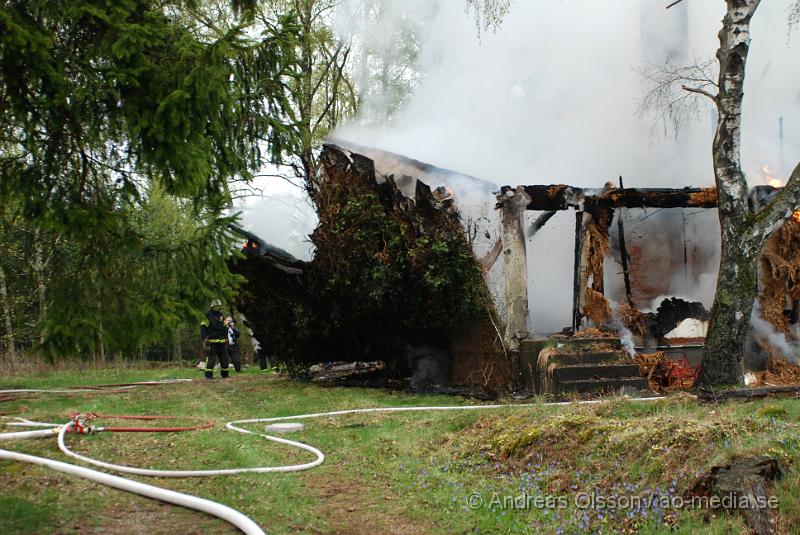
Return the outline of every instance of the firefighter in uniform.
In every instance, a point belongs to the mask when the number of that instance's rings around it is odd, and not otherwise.
[[[206,379],[213,379],[213,370],[218,357],[221,368],[221,377],[226,379],[229,375],[228,342],[227,336],[228,332],[223,320],[223,315],[221,311],[221,303],[215,300],[210,309],[206,314],[206,320],[202,322],[200,331],[201,337],[207,346],[208,352],[204,370]]]

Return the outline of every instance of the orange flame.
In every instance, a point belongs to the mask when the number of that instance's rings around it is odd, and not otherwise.
[[[792,216],[795,221],[795,222],[800,223],[800,210],[796,210],[792,215]]]
[[[762,168],[762,172],[763,172],[766,183],[770,186],[774,188],[780,188],[783,184],[781,180],[772,175],[773,174],[766,163]]]

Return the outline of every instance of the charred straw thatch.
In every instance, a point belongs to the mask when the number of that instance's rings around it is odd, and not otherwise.
[[[647,378],[650,389],[656,392],[662,392],[667,380],[666,376],[661,372],[661,363],[665,357],[663,352],[659,351],[654,353],[637,353],[635,359],[640,369],[640,376]]]
[[[589,319],[595,326],[602,327],[611,319],[612,315],[610,304],[603,294],[603,266],[605,257],[610,253],[608,230],[608,225],[604,223],[605,218],[601,217],[599,221],[594,219],[584,227],[584,231],[582,255],[582,262],[583,270],[582,274],[583,300],[583,315]]]
[[[764,247],[760,261],[761,265],[762,291],[759,297],[759,301],[763,318],[768,321],[779,331],[788,332],[788,319],[784,313],[787,297],[792,301],[800,299],[800,224],[793,218],[789,218],[769,239]]]
[[[572,338],[583,339],[596,339],[607,338],[611,340],[618,340],[619,336],[617,333],[609,331],[605,331],[595,328],[585,328],[572,335]]]
[[[584,298],[585,298],[583,310],[585,316],[597,326],[602,326],[611,318],[612,314],[610,304],[603,294],[593,288],[587,287],[584,291]]]
[[[791,363],[780,356],[771,354],[767,362],[767,370],[765,376],[765,381],[770,384],[775,385],[795,385],[800,384],[800,366]]]
[[[647,331],[647,328],[644,314],[636,308],[624,303],[617,308],[617,314],[623,325],[624,325],[634,334],[638,336],[644,336]]]

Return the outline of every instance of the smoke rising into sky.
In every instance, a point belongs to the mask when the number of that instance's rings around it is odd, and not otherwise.
[[[317,225],[317,217],[310,200],[304,191],[285,182],[272,179],[280,183],[271,183],[265,188],[269,191],[262,196],[250,197],[237,202],[236,210],[241,213],[240,220],[243,227],[253,232],[269,243],[285,250],[297,258],[303,260],[311,260],[314,251],[309,236]]]
[[[680,58],[713,58],[717,45],[717,35],[726,4],[721,0],[686,1],[668,10],[666,0],[618,0],[610,3],[591,0],[519,0],[513,3],[509,14],[496,31],[477,36],[475,22],[459,0],[392,0],[386,14],[399,22],[422,13],[433,17],[421,29],[416,67],[422,78],[404,107],[389,124],[365,125],[359,120],[339,130],[336,136],[400,153],[501,184],[564,182],[581,186],[598,186],[622,174],[630,187],[656,186],[711,185],[712,179],[710,148],[713,133],[711,105],[700,113],[699,120],[680,131],[678,139],[653,128],[653,118],[637,116],[637,105],[649,88],[635,69],[647,62],[661,63],[670,55]],[[753,22],[744,117],[743,161],[752,184],[762,183],[761,168],[766,163],[775,174],[785,177],[800,156],[800,70],[796,68],[800,31],[788,37],[787,2],[763,2]],[[360,19],[341,16],[350,26],[339,25],[341,34],[358,33]],[[784,159],[782,167],[778,133],[779,116],[784,116]],[[386,40],[386,31],[361,39]],[[366,117],[373,115],[367,102]],[[379,98],[371,102],[384,105]]]

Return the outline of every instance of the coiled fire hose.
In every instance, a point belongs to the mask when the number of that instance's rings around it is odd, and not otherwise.
[[[159,477],[194,477],[248,473],[289,472],[308,470],[323,463],[326,456],[318,449],[303,443],[245,429],[237,425],[261,423],[270,423],[356,414],[437,411],[489,410],[576,404],[594,404],[607,402],[609,400],[586,400],[586,401],[541,403],[456,406],[390,407],[355,409],[266,418],[245,419],[228,422],[226,428],[237,432],[258,436],[270,441],[302,449],[316,455],[312,462],[291,465],[211,470],[167,470],[145,469],[103,462],[71,451],[66,445],[65,435],[77,426],[82,426],[83,433],[106,431],[114,429],[87,426],[85,415],[75,415],[72,421],[62,425],[31,422],[35,424],[57,426],[43,430],[0,434],[0,441],[27,438],[33,438],[57,435],[59,449],[67,455],[90,464],[123,473]],[[86,468],[45,458],[0,449],[0,458],[45,466],[55,470],[74,475],[129,492],[207,513],[229,522],[247,535],[264,535],[264,531],[248,517],[231,508],[213,501],[138,482]],[[629,401],[652,401],[665,399],[660,396],[648,398],[634,398]],[[130,417],[145,420],[161,417]],[[100,416],[91,414],[89,419]]]

